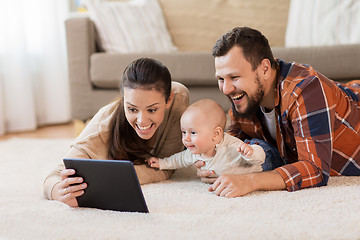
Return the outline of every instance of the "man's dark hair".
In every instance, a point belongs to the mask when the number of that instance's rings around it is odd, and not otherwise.
[[[226,55],[232,47],[237,46],[242,48],[243,54],[245,59],[252,65],[252,69],[255,70],[264,58],[269,59],[271,64],[272,68],[276,68],[277,63],[274,58],[269,44],[267,38],[260,32],[258,30],[247,27],[236,27],[219,38],[213,48],[212,54],[214,57],[218,57]]]

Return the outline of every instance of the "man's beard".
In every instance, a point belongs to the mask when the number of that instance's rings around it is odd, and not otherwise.
[[[257,88],[256,92],[254,96],[249,96],[245,91],[245,96],[243,96],[248,98],[248,103],[244,112],[238,112],[235,105],[230,96],[228,96],[231,101],[233,114],[235,118],[242,118],[251,119],[255,114],[259,108],[264,96],[264,88],[259,79],[257,75],[254,82],[257,84]]]

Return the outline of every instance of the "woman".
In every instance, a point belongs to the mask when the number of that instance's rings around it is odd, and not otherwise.
[[[180,117],[189,104],[189,92],[181,83],[171,82],[171,76],[167,68],[161,62],[147,58],[141,58],[133,62],[125,69],[120,87],[122,98],[100,109],[77,138],[73,142],[70,149],[64,158],[101,159],[124,159],[132,161],[135,165],[135,169],[141,184],[166,180],[171,176],[172,171],[160,171],[147,167],[144,160],[151,156],[166,157],[183,150],[180,127]],[[62,163],[44,181],[44,193],[47,198],[60,201],[72,207],[78,206],[76,197],[83,195],[86,185],[81,178],[76,178],[71,176],[76,172],[72,169],[65,169]]]

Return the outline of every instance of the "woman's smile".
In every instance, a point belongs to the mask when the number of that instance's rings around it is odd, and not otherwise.
[[[167,106],[163,93],[158,91],[154,89],[148,90],[139,88],[137,89],[128,88],[124,88],[124,101],[125,115],[129,123],[134,129],[140,138],[147,140],[151,138],[155,133],[162,122],[164,118],[165,111]]]
[[[144,135],[149,134],[147,133],[151,132],[152,128],[154,125],[152,122],[151,124],[139,126],[141,125],[137,124],[136,125],[136,126],[139,132]]]

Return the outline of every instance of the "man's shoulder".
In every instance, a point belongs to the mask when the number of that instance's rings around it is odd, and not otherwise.
[[[289,92],[289,90],[297,89],[298,92],[306,88],[307,86],[316,82],[326,83],[327,85],[335,83],[316,70],[313,66],[306,64],[301,63],[293,62],[288,63],[278,59],[279,63],[279,81],[280,89],[285,90]]]
[[[329,89],[333,88],[335,84],[332,80],[328,79],[327,77],[320,73],[313,67],[311,65],[294,62],[280,64],[280,71],[278,85],[278,89],[281,96],[282,102],[286,102],[290,104],[295,101],[306,91],[310,90],[314,93],[318,88],[321,92],[321,89],[325,86],[331,87]],[[284,69],[281,68],[284,67]]]

